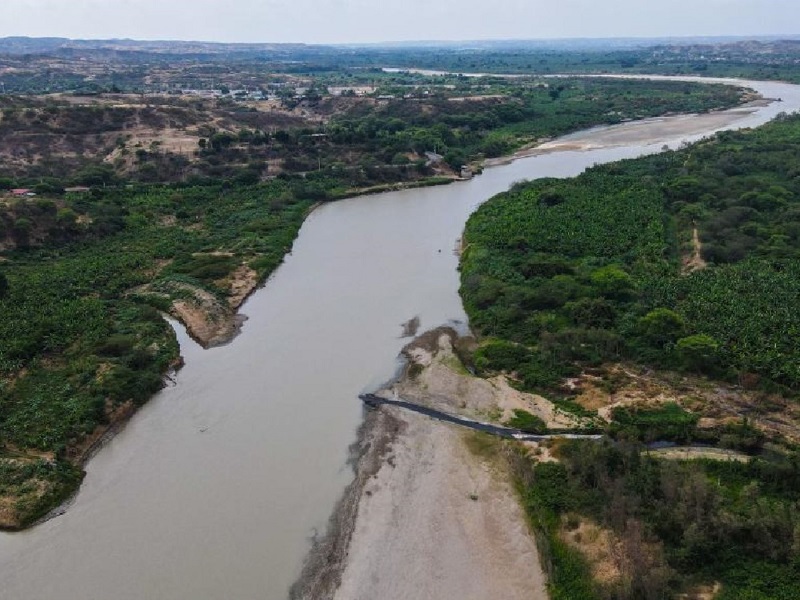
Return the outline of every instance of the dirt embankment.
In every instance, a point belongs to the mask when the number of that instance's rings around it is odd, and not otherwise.
[[[578,416],[559,410],[552,402],[540,395],[522,392],[513,387],[506,376],[501,375],[487,379],[472,376],[465,368],[458,357],[454,347],[458,339],[456,332],[449,328],[439,328],[423,334],[403,349],[403,354],[408,361],[405,375],[378,394],[390,398],[396,395],[408,401],[453,414],[459,414],[477,419],[503,423],[512,418],[514,410],[524,410],[542,419],[550,430],[574,429],[584,425]]]
[[[170,313],[184,323],[190,336],[203,346],[207,348],[221,345],[230,341],[239,331],[245,318],[237,315],[235,311],[214,295],[202,289],[189,286],[182,286],[189,294],[183,298],[173,301],[171,306]]]
[[[385,406],[369,412],[357,449],[356,477],[333,518],[327,536],[317,544],[291,597],[296,599],[383,600],[407,600],[437,598],[484,599],[490,597],[509,599],[546,599],[545,580],[538,559],[537,549],[504,462],[472,451],[466,442],[476,435],[413,413]],[[474,378],[460,368],[451,348],[455,333],[444,328],[421,336],[406,348],[406,354],[416,356],[406,373],[385,395],[401,389],[411,400],[447,405],[449,409],[498,411],[488,390]],[[466,400],[448,394],[459,389],[467,393]]]
[[[658,372],[632,364],[608,365],[602,377],[586,373],[569,383],[576,393],[575,402],[590,411],[596,411],[603,421],[610,422],[614,408],[626,407],[653,408],[673,403],[698,416],[698,427],[703,431],[745,422],[762,433],[770,443],[797,445],[800,441],[800,404],[780,394],[767,392],[757,388],[757,381],[751,382],[744,381],[739,385],[709,380],[702,377],[682,373]],[[706,457],[713,458],[713,451],[698,451],[694,455],[705,453]],[[717,456],[728,460],[732,455],[724,453]]]
[[[186,326],[188,334],[205,348],[218,346],[230,342],[238,333],[247,317],[238,313],[238,309],[256,288],[259,282],[257,272],[246,265],[241,265],[224,280],[217,282],[221,288],[229,290],[227,297],[223,298],[199,287],[184,282],[170,281],[144,285],[132,290],[130,294],[144,296],[154,296],[170,300],[169,312]]]
[[[694,227],[692,232],[691,247],[691,251],[684,256],[682,260],[682,268],[681,272],[685,275],[691,274],[696,271],[701,270],[707,267],[707,263],[702,256],[702,245],[697,227]]]

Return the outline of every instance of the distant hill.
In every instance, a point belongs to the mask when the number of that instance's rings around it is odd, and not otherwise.
[[[16,55],[61,53],[65,51],[102,51],[143,52],[173,54],[216,54],[277,52],[281,53],[296,52],[312,47],[304,44],[271,44],[267,43],[251,44],[242,44],[186,41],[145,41],[125,39],[91,40],[77,40],[65,38],[0,37],[0,53]]]
[[[149,53],[176,55],[206,55],[301,54],[305,52],[334,51],[345,51],[353,49],[392,49],[439,48],[481,51],[558,50],[562,51],[589,50],[621,50],[660,46],[722,46],[747,42],[757,42],[770,45],[782,41],[800,41],[800,34],[776,36],[730,37],[593,38],[540,39],[532,40],[509,40],[417,41],[364,44],[321,45],[289,43],[227,43],[196,41],[110,39],[104,40],[84,40],[54,37],[36,38],[19,36],[0,38],[0,54],[13,55],[57,54],[73,54],[77,51]]]

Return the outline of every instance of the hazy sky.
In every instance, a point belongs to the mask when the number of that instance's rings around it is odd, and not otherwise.
[[[324,43],[411,40],[520,39],[578,37],[637,37],[707,35],[755,35],[800,33],[800,0],[0,0],[0,36],[22,35],[91,38],[181,39],[185,40]]]

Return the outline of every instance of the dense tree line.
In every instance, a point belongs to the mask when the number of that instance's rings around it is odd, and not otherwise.
[[[483,206],[469,221],[465,237],[469,247],[462,264],[462,292],[472,323],[481,333],[502,339],[480,351],[487,368],[517,370],[525,387],[535,389],[552,385],[577,368],[626,357],[660,367],[678,368],[752,382],[757,379],[795,389],[800,385],[797,299],[800,295],[800,242],[797,214],[800,203],[800,184],[797,175],[799,119],[793,116],[752,132],[724,133],[712,140],[680,151],[594,168],[576,179],[565,181],[546,180],[520,185]],[[708,268],[682,274],[680,258],[694,251],[689,242],[693,228],[697,228]],[[510,362],[502,357],[502,346],[518,344]]]
[[[654,459],[636,446],[569,442],[559,449],[560,462],[534,465],[521,456],[514,461],[527,509],[534,516],[553,560],[552,597],[563,600],[601,598],[656,600],[669,597],[699,582],[723,582],[722,599],[746,598],[756,600],[796,597],[800,592],[800,557],[797,540],[800,533],[800,463],[796,454],[776,462],[756,461],[749,463],[705,461],[677,462]],[[576,527],[581,519],[589,519],[614,533],[617,543],[613,556],[619,578],[605,585],[592,582],[588,565],[558,532]]]

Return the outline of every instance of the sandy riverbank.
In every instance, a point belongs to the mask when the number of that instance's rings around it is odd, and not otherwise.
[[[512,155],[484,160],[485,167],[507,164],[521,158],[565,151],[585,151],[638,144],[643,145],[657,143],[662,140],[698,136],[711,130],[727,128],[771,100],[759,99],[734,109],[703,114],[675,115],[646,119],[635,122],[628,122],[606,127],[596,128],[563,137],[553,141],[547,141],[523,148]]]
[[[544,577],[539,565],[537,549],[514,491],[502,469],[473,455],[464,443],[464,433],[419,415],[406,414],[395,416],[404,423],[403,431],[392,444],[390,457],[364,487],[340,588],[333,598],[340,600],[364,600],[378,598],[385,600],[421,600],[430,598],[476,600],[493,597],[514,600],[545,598]]]
[[[468,444],[470,432],[416,414],[384,406],[369,412],[354,450],[356,477],[335,512],[327,535],[318,542],[306,565],[303,576],[292,592],[292,598],[349,600],[484,599],[489,597],[534,600],[547,598],[538,551],[503,460],[472,453]],[[454,333],[446,329],[424,334],[409,346],[406,352],[418,354],[411,364],[422,365],[412,369],[382,393],[389,394],[398,387],[432,403],[445,402],[446,389],[467,385],[471,377],[457,372],[451,345]],[[487,390],[481,387],[468,391],[466,412],[491,408]],[[442,379],[440,387],[425,393],[433,379]],[[451,397],[450,407],[462,402]]]

